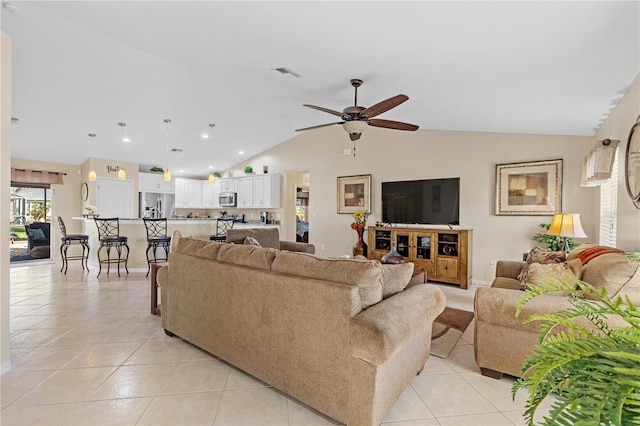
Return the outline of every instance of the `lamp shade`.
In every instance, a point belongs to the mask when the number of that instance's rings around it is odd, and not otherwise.
[[[357,120],[352,120],[354,121],[348,121],[343,124],[343,126],[344,130],[351,134],[359,134],[366,130],[368,126],[366,122]]]
[[[549,229],[546,234],[554,236],[583,238],[587,237],[582,227],[579,214],[555,214]]]

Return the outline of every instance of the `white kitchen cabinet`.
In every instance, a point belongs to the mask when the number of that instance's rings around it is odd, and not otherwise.
[[[169,193],[174,193],[175,189],[173,180],[165,181],[163,174],[157,173],[145,173],[141,172],[139,175],[139,192]]]
[[[253,208],[253,177],[243,177],[241,178],[236,178],[235,180],[237,196],[237,208]]]
[[[236,185],[235,180],[237,179],[231,178],[225,178],[223,179],[217,179],[217,182],[220,182],[220,188],[221,192],[236,192]]]
[[[221,191],[221,184],[218,179],[212,184],[207,181],[202,181],[202,206],[205,208],[220,208],[219,203],[219,195]]]
[[[201,208],[203,203],[202,198],[202,181],[198,180],[182,178],[175,178],[175,204],[176,208]]]
[[[253,177],[253,208],[280,208],[280,174],[264,174],[262,175],[257,175]]]

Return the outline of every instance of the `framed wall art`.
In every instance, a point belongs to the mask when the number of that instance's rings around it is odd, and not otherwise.
[[[367,214],[371,212],[371,175],[360,175],[356,176],[345,176],[337,178],[338,208],[338,213],[346,213],[351,214],[357,211],[361,211]]]
[[[562,191],[563,159],[503,164],[496,165],[496,176],[495,203],[496,215],[544,215],[549,216],[562,211]]]

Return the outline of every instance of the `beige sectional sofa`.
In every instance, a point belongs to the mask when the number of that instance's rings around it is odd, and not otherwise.
[[[526,263],[515,261],[498,261],[496,271],[496,277],[491,287],[479,287],[476,293],[474,305],[475,325],[474,345],[476,362],[484,375],[499,378],[504,373],[514,376],[520,376],[522,366],[527,355],[533,351],[537,344],[540,329],[539,322],[523,324],[524,320],[533,314],[554,312],[572,307],[564,294],[546,294],[537,297],[527,304],[518,318],[515,317],[517,303],[522,296],[521,281],[516,278]],[[567,261],[571,262],[582,257],[583,264],[580,271],[580,279],[597,287],[605,287],[610,296],[628,296],[636,306],[640,306],[640,269],[637,261],[629,260],[623,252],[598,254],[598,250],[607,252],[594,244],[582,244],[567,255]]]
[[[378,425],[412,379],[423,367],[429,355],[433,320],[445,309],[445,297],[441,290],[427,284],[417,284],[382,300],[385,271],[378,261],[347,259],[328,259],[306,253],[291,252],[240,244],[227,244],[182,238],[169,256],[168,266],[159,271],[158,282],[162,289],[162,324],[169,335],[175,334],[340,422],[351,425]]]

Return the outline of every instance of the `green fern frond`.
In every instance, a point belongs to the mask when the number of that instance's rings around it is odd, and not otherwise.
[[[566,282],[554,279],[545,281],[526,290],[518,305],[518,315],[527,303],[537,296],[551,292],[564,291],[570,292],[568,298],[573,307],[559,312],[529,316],[524,322],[540,321],[540,344],[526,359],[522,368],[522,377],[515,382],[512,388],[513,394],[525,387],[529,393],[524,415],[526,421],[532,425],[536,410],[549,395],[555,394],[556,398],[544,420],[546,425],[640,425],[640,337],[640,312],[628,297],[609,299],[605,288],[596,288],[582,281]],[[612,317],[622,319],[629,327],[610,327],[608,320]],[[576,318],[586,319],[590,325],[586,327],[575,323]]]

